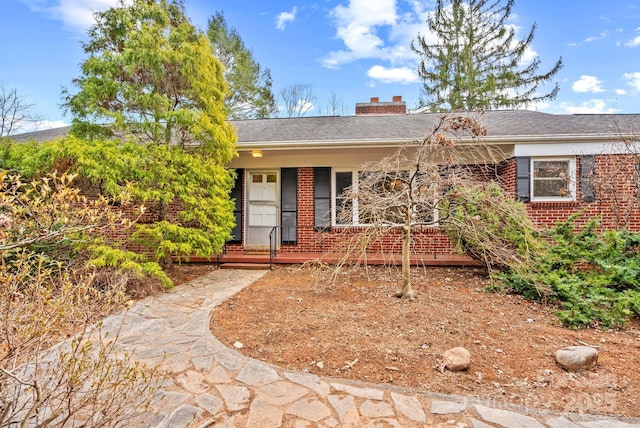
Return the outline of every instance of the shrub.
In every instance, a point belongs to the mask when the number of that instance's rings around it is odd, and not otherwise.
[[[131,253],[108,247],[99,238],[101,230],[127,227],[131,223],[104,199],[87,200],[72,186],[73,176],[51,175],[27,183],[21,177],[0,173],[0,426],[112,426],[143,410],[159,384],[156,374],[132,362],[129,355],[122,355],[114,351],[115,338],[106,339],[92,323],[129,303],[124,289],[130,280],[146,273],[161,277],[158,266],[140,264]],[[69,336],[74,338],[55,349],[56,344]]]
[[[486,183],[482,184],[456,187],[449,192],[439,211],[441,215],[440,223],[449,238],[461,252],[467,253],[476,260],[484,264],[488,271],[503,271],[509,269],[519,271],[528,266],[545,249],[545,243],[529,218],[523,204],[505,195],[498,183]]]
[[[602,326],[607,328],[620,326],[626,323],[631,317],[640,315],[640,232],[601,230],[598,218],[590,220],[578,231],[575,226],[576,215],[557,225],[549,231],[550,247],[527,272],[508,271],[500,276],[506,285],[529,298],[544,299],[554,302],[559,306],[558,315],[562,323],[570,327]]]

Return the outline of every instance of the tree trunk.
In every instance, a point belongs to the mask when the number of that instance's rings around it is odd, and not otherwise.
[[[167,206],[168,204],[162,201],[159,201],[158,221],[165,221],[167,214]],[[160,262],[161,266],[165,269],[173,268],[173,261],[171,253],[167,252],[164,257]]]
[[[410,269],[410,238],[411,228],[409,225],[405,225],[402,229],[402,291],[397,295],[403,299],[413,300],[415,296],[415,293],[411,286]]]

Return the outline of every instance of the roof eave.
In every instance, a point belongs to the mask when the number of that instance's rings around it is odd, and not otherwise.
[[[286,150],[333,149],[340,148],[344,149],[385,148],[391,148],[419,143],[419,138],[402,140],[396,139],[329,140],[306,140],[284,141],[270,141],[238,142],[237,147],[238,151],[265,150]],[[558,135],[530,136],[532,135],[510,136],[489,136],[479,139],[462,139],[458,144],[467,145],[474,145],[484,143],[494,145],[554,143],[597,142],[622,141],[629,138],[633,139],[638,137],[633,135],[595,134],[591,135],[577,134],[564,134]]]

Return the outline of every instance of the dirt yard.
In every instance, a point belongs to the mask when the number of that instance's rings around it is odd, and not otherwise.
[[[417,299],[412,302],[395,298],[400,272],[380,267],[344,272],[331,282],[331,271],[291,266],[277,268],[215,310],[211,322],[212,333],[230,348],[242,344],[238,351],[248,356],[286,368],[328,376],[391,384],[432,392],[461,395],[538,408],[634,417],[640,417],[640,323],[636,319],[624,330],[604,331],[599,329],[571,330],[561,327],[553,314],[554,309],[513,296],[485,292],[489,281],[481,271],[461,268],[439,268],[417,269],[412,272]],[[567,373],[556,365],[554,355],[556,350],[565,346],[585,344],[599,349],[599,364],[592,372]],[[441,357],[444,351],[457,346],[463,346],[473,354],[470,370],[460,372],[443,371]]]

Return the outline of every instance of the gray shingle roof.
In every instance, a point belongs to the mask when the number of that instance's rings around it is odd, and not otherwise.
[[[425,114],[341,116],[330,116],[234,121],[240,145],[276,145],[284,142],[309,144],[326,142],[371,141],[385,141],[408,142],[424,137],[438,121],[439,113]],[[566,137],[594,137],[609,138],[640,127],[640,114],[620,115],[606,114],[584,115],[556,115],[524,110],[500,110],[486,112],[479,118],[486,128],[488,140],[520,139],[541,140]],[[28,141],[34,139],[38,141],[50,140],[67,134],[69,127],[52,129],[12,136],[15,141]]]
[[[270,142],[297,141],[301,142],[386,140],[409,141],[424,137],[438,121],[439,113],[427,114],[346,116],[338,117],[311,117],[238,121],[234,122],[238,130],[239,142]],[[537,139],[554,136],[611,136],[630,129],[631,124],[635,123],[636,129],[640,124],[640,115],[558,115],[522,110],[485,112],[480,118],[481,123],[487,128],[487,137],[517,137]]]

